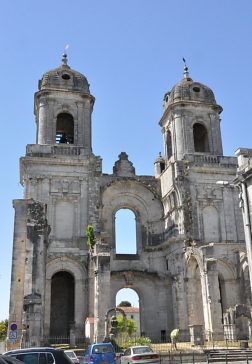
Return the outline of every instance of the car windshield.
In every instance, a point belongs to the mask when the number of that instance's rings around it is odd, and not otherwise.
[[[92,352],[94,354],[111,353],[113,352],[113,349],[111,345],[97,345],[93,347]]]
[[[136,354],[141,354],[153,352],[151,348],[149,347],[135,347],[137,348],[132,348],[133,353]]]

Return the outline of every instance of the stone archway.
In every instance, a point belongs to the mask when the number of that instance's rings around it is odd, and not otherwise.
[[[87,302],[88,298],[83,294],[86,290],[84,285],[86,281],[87,276],[87,272],[84,265],[85,264],[81,265],[77,262],[72,260],[67,257],[63,257],[54,259],[48,263],[46,271],[45,303],[45,313],[44,330],[44,334],[47,338],[50,334],[51,306],[51,298],[53,278],[56,274],[60,272],[64,272],[69,274],[73,277],[74,283],[74,297],[73,301],[74,311],[74,317],[73,321],[75,324],[73,329],[76,337],[80,337],[84,335],[84,327],[83,323],[87,314]]]
[[[69,337],[71,328],[74,323],[75,309],[74,305],[75,299],[75,284],[73,275],[65,271],[60,271],[53,275],[52,279],[51,288],[51,304],[50,327],[50,337]]]
[[[174,325],[173,318],[172,289],[172,282],[170,278],[158,275],[157,273],[132,270],[132,271],[123,270],[121,271],[113,271],[111,275],[111,296],[114,300],[118,291],[124,288],[130,288],[136,292],[139,298],[139,311],[138,309],[139,321],[140,335],[145,336],[145,335],[155,340],[159,340],[163,338],[167,332],[171,331]],[[155,296],[155,309],[153,309],[154,299]]]

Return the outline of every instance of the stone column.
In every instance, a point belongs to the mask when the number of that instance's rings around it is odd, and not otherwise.
[[[26,217],[27,204],[27,200],[13,200],[13,206],[15,210],[14,229],[12,260],[11,286],[10,295],[9,318],[9,331],[12,324],[17,324],[17,340],[14,342],[7,342],[7,348],[11,349],[20,347],[20,341],[23,333],[22,320],[23,306],[24,286],[25,274],[24,276],[25,267],[26,245],[26,236],[27,231],[26,224],[27,215]]]
[[[39,101],[38,115],[37,118],[38,131],[38,136],[37,143],[40,144],[47,144],[48,140],[47,135],[48,131],[47,118],[47,106],[48,108],[47,102],[45,99],[41,98]]]
[[[24,311],[23,320],[24,330],[28,330],[28,335],[25,336],[29,345],[40,345],[43,341],[44,306],[45,278],[46,243],[49,231],[46,220],[46,212],[45,205],[31,200],[27,205],[27,233],[26,256],[26,266],[25,273],[26,279],[24,293]]]
[[[83,143],[85,148],[91,151],[92,147],[91,142],[91,123],[92,101],[91,99],[87,99],[85,100],[84,109],[84,118],[83,123],[84,121],[83,136]]]
[[[201,325],[189,325],[190,336],[191,344],[194,345],[203,345],[204,343],[203,330],[203,326]]]
[[[204,328],[207,338],[212,332],[212,324],[210,311],[209,302],[209,292],[207,284],[208,284],[207,277],[206,278],[207,272],[205,271],[203,272],[201,272],[201,280],[202,298],[203,306],[204,324],[205,324]]]
[[[98,254],[92,258],[96,267],[95,272],[94,288],[95,292],[94,309],[94,315],[95,319],[94,326],[94,337],[95,341],[103,341],[105,334],[105,318],[107,310],[110,308],[110,258],[109,253],[103,253],[103,255]]]
[[[218,272],[216,266],[217,260],[210,258],[206,260],[206,266],[207,270],[205,276],[205,287],[206,299],[204,303],[204,307],[205,315],[203,316],[207,317],[208,324],[206,328],[211,334],[218,335],[218,337],[223,334],[222,313],[220,301],[220,296],[218,276]]]
[[[181,334],[184,329],[188,334],[188,316],[187,311],[188,309],[187,304],[188,306],[187,300],[185,297],[186,287],[186,283],[181,273],[173,278],[173,285],[172,283],[173,293],[172,295],[173,299],[174,315],[174,319],[173,326],[176,328],[180,328]]]
[[[185,147],[184,132],[184,117],[181,113],[177,113],[174,117],[174,130],[176,135],[175,139],[174,152],[174,158],[179,160],[182,159],[185,152],[184,147]]]

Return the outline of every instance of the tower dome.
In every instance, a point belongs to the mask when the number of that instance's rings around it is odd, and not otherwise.
[[[184,72],[184,76],[183,80],[176,84],[171,91],[166,93],[164,97],[164,111],[159,123],[162,128],[162,132],[164,135],[164,158],[166,162],[173,158],[173,160],[181,160],[187,158],[187,155],[198,153],[202,154],[223,155],[221,135],[220,124],[220,114],[222,111],[222,107],[216,103],[215,97],[213,91],[207,86],[199,82],[193,81],[189,74],[187,67],[185,63]]]
[[[67,63],[67,55],[63,54],[61,66],[52,70],[50,70],[44,74],[39,82],[39,91],[51,89],[55,90],[56,89],[65,90],[78,91],[78,92],[90,94],[89,87],[89,83],[84,75],[70,68],[70,67]]]
[[[173,87],[171,91],[166,93],[164,97],[164,107],[165,109],[174,104],[183,102],[184,103],[206,104],[214,106],[217,108],[219,113],[223,110],[216,102],[214,94],[212,90],[207,86],[199,82],[195,82],[190,78],[187,66],[184,66],[184,76],[183,80],[178,83]]]

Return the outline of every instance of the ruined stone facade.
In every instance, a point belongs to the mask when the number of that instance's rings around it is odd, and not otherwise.
[[[139,295],[140,331],[156,339],[163,338],[175,327],[180,328],[181,336],[186,337],[192,327],[202,327],[207,336],[213,333],[224,333],[224,317],[226,312],[236,305],[251,305],[251,299],[242,214],[239,204],[239,194],[232,184],[237,172],[237,157],[223,156],[220,122],[221,107],[216,102],[213,92],[206,86],[191,79],[186,67],[183,80],[164,96],[164,111],[160,123],[163,139],[164,153],[155,160],[155,176],[138,176],[126,153],[122,152],[115,164],[111,175],[102,173],[101,157],[93,155],[91,139],[91,117],[95,98],[90,93],[88,81],[84,76],[69,67],[65,55],[61,66],[44,74],[35,97],[35,112],[37,128],[36,144],[27,145],[25,157],[20,158],[21,182],[24,188],[24,199],[14,201],[15,216],[10,307],[10,323],[16,322],[18,329],[18,344],[43,345],[50,337],[65,336],[85,337],[85,322],[87,318],[94,323],[94,340],[103,340],[105,332],[105,317],[109,309],[115,307],[116,294],[120,289],[130,287]],[[134,212],[136,220],[136,254],[116,254],[115,216],[117,211],[126,208]],[[93,249],[88,249],[86,231],[90,223],[94,228],[95,244]],[[243,335],[241,328],[236,327],[236,333]]]

